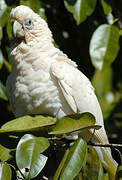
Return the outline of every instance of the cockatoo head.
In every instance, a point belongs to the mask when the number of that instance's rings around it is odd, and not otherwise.
[[[26,6],[22,5],[19,6],[11,10],[10,17],[13,22],[14,22],[13,27],[13,33],[15,38],[18,39],[19,39],[20,43],[22,41],[25,43],[27,43],[31,41],[35,41],[36,43],[38,42],[43,38],[50,40],[52,39],[51,31],[49,29],[47,24],[39,15],[34,12],[33,11],[33,10]]]

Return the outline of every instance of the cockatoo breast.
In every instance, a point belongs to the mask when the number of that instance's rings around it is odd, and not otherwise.
[[[61,91],[57,84],[57,79],[53,76],[51,76],[50,69],[51,63],[56,60],[55,59],[57,52],[56,48],[54,48],[48,49],[48,55],[47,53],[43,51],[43,52],[38,51],[36,47],[33,51],[25,44],[23,42],[15,48],[11,53],[10,61],[12,65],[12,71],[7,81],[7,87],[9,98],[13,107],[14,112],[17,117],[20,116],[28,114],[46,114],[50,115],[55,116],[58,118],[60,118],[65,115],[71,113],[71,110],[66,103]],[[64,110],[65,108],[66,114],[62,109],[62,103],[63,105]]]

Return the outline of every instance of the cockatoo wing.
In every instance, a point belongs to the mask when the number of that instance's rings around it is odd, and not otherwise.
[[[52,63],[51,70],[52,74],[56,77],[59,85],[65,98],[73,113],[78,113],[89,112],[93,114],[95,116],[97,125],[101,125],[102,127],[98,132],[97,130],[95,134],[98,139],[99,142],[104,143],[108,143],[108,141],[105,130],[104,129],[103,119],[101,109],[96,96],[94,92],[94,90],[88,78],[73,65],[74,64],[68,63],[71,61],[63,61],[63,57],[62,60],[58,61],[58,58],[56,62]]]

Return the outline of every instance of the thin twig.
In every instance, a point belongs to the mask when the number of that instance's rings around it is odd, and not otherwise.
[[[98,143],[96,144],[89,142],[88,141],[88,145],[94,146],[105,147],[115,148],[119,148],[122,147],[122,144],[103,144],[99,143],[98,145]]]

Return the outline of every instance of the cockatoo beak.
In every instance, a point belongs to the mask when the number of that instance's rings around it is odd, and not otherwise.
[[[14,7],[11,11],[10,16],[11,22],[15,22],[13,24],[13,31],[14,37],[15,37],[19,38],[24,37],[24,32],[23,27],[21,23],[17,21],[17,18],[16,20],[14,16],[15,12],[15,8]]]
[[[19,22],[15,20],[13,26],[13,31],[14,37],[15,37],[19,38],[24,37],[24,32],[23,27]]]

